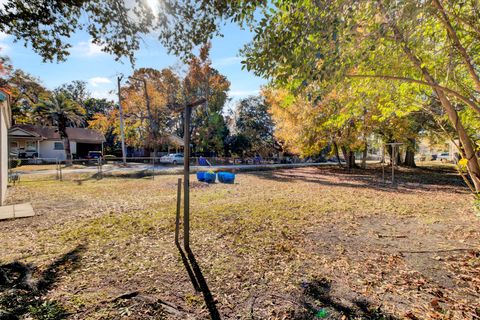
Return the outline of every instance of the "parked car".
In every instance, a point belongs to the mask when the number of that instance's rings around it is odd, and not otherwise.
[[[26,150],[27,151],[22,151],[18,152],[18,158],[26,159],[31,158],[36,158],[38,157],[38,153],[36,151]]]
[[[81,162],[85,165],[91,165],[98,164],[98,159],[103,159],[103,155],[101,151],[89,151],[85,157],[85,159],[88,161],[83,161]]]
[[[445,162],[450,161],[450,156],[448,152],[442,152],[444,153],[440,153],[437,157],[437,159],[441,161],[441,162],[445,161],[447,161]]]
[[[102,152],[100,151],[89,151],[86,157],[86,159],[100,159],[104,156],[102,156]]]
[[[184,162],[184,155],[180,153],[177,153],[173,154],[169,154],[161,157],[160,160],[161,163],[167,163],[176,165],[179,164],[183,164]]]

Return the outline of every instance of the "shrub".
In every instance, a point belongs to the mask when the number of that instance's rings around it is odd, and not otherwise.
[[[20,159],[10,159],[10,168],[15,168],[21,166],[22,162]]]

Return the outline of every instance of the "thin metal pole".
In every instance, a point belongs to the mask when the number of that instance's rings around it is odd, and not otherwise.
[[[181,201],[181,197],[182,179],[180,178],[178,178],[177,191],[177,203],[176,212],[175,231],[175,242],[178,246],[179,242],[179,227],[180,219]]]
[[[190,171],[190,130],[189,132],[190,127],[191,107],[187,105],[185,106],[184,129],[184,246],[186,250],[189,250],[189,232],[190,228],[189,219],[189,193]]]
[[[385,158],[385,145],[383,146],[382,157],[382,180],[384,184],[385,182],[385,161],[386,163]]]
[[[122,159],[124,166],[126,163],[125,140],[124,127],[123,111],[122,107],[121,96],[121,81],[122,77],[117,77],[118,93],[119,114],[120,118],[120,123],[121,139],[122,155]]]
[[[98,175],[100,179],[103,179],[103,174],[102,165],[101,158],[99,158],[98,157],[97,162]]]
[[[152,168],[152,178],[154,181],[155,177],[155,155],[154,153]]]

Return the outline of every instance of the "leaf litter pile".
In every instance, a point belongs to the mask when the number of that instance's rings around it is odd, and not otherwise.
[[[212,296],[214,307],[223,319],[480,319],[480,219],[474,212],[471,198],[454,172],[428,169],[400,169],[397,188],[381,182],[381,171],[374,169],[348,172],[332,168],[301,168],[237,174],[236,184],[191,185],[191,247]],[[0,253],[0,316],[18,319],[209,319],[211,314],[201,293],[195,292],[174,240],[177,175],[140,179],[124,178],[86,179],[80,184],[73,181],[36,181],[21,183],[9,189],[10,203],[31,202],[38,215],[32,218],[0,222],[2,249]]]

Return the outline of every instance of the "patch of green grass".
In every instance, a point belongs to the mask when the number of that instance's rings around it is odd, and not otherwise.
[[[29,305],[28,310],[29,314],[34,318],[32,319],[41,320],[57,320],[65,318],[66,316],[65,310],[63,308],[58,302],[54,301],[45,301],[41,304]]]

